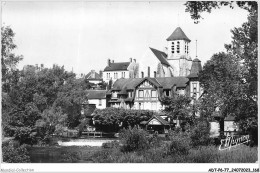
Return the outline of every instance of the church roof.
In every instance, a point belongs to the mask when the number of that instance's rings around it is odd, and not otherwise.
[[[185,40],[189,42],[191,41],[185,34],[181,28],[179,27],[177,27],[171,35],[166,39],[167,41],[180,40]]]
[[[105,71],[123,71],[127,70],[127,69],[130,64],[130,62],[120,62],[118,63],[110,63],[110,66],[106,66],[104,70]]]
[[[170,65],[167,60],[166,57],[167,59],[167,54],[161,51],[154,49],[150,47],[151,50],[155,55],[161,63],[162,64],[167,66],[171,66]]]

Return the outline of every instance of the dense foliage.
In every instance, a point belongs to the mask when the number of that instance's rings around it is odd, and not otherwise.
[[[109,108],[101,109],[96,109],[93,114],[94,114],[94,123],[97,128],[98,129],[102,131],[113,132],[118,132],[120,128],[121,129],[124,128],[128,128],[129,126],[133,127],[140,124],[140,122],[149,120],[152,116],[154,114],[156,114],[152,111],[144,110],[124,110],[126,109],[107,107]]]
[[[81,115],[81,103],[87,98],[84,90],[87,86],[86,80],[76,79],[74,73],[66,71],[63,66],[53,65],[53,68],[44,68],[42,64],[40,67],[31,65],[26,66],[21,70],[16,69],[18,62],[22,59],[21,56],[17,56],[12,52],[16,46],[13,41],[14,39],[14,33],[10,27],[1,27],[2,41],[2,71],[3,76],[2,81],[2,126],[5,136],[13,136],[22,143],[33,144],[40,140],[47,141],[50,136],[66,127],[73,128],[79,126]]]
[[[122,143],[123,147],[122,145],[121,151],[125,152],[140,151],[148,149],[150,147],[149,145],[149,141],[147,137],[148,134],[147,133],[145,130],[134,127],[135,128],[131,129],[123,130],[120,134],[120,139]]]
[[[3,157],[3,162],[10,163],[29,163],[30,161],[30,157],[28,156],[29,154],[26,148],[26,145],[22,145],[18,147],[14,147],[13,145],[7,144],[8,145],[3,145],[2,149]]]
[[[234,116],[239,125],[241,131],[246,134],[250,134],[254,143],[257,144],[258,132],[258,106],[257,86],[258,76],[257,70],[258,66],[258,7],[256,1],[239,1],[235,2],[221,1],[217,2],[209,1],[201,2],[203,1],[190,1],[185,3],[187,12],[190,12],[192,18],[198,23],[198,21],[201,17],[201,13],[205,11],[209,12],[213,9],[228,5],[233,8],[235,3],[239,7],[248,11],[248,21],[242,24],[242,26],[231,30],[232,36],[232,40],[231,44],[226,44],[227,53],[218,53],[212,56],[212,58],[204,65],[203,70],[199,75],[202,86],[205,92],[201,101],[200,102],[200,107],[201,115],[208,118],[216,109],[224,117],[230,115]]]
[[[195,104],[194,100],[188,96],[186,95],[180,95],[176,94],[172,97],[164,97],[162,100],[163,105],[165,106],[164,112],[171,118],[171,120],[177,119],[181,120],[185,120],[187,122],[191,125],[192,125],[195,119],[195,116],[197,112],[197,104]]]
[[[217,9],[222,7],[223,6],[229,6],[232,10],[236,5],[239,7],[248,11],[258,10],[257,9],[257,2],[255,1],[235,1],[237,2],[231,1],[188,1],[184,4],[186,7],[185,11],[190,13],[191,17],[194,21],[195,23],[199,23],[199,20],[202,18],[201,13],[206,12],[210,13],[213,9]]]

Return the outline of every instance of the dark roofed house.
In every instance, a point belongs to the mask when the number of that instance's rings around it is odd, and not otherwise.
[[[167,133],[167,132],[170,127],[170,123],[162,118],[161,116],[155,115],[153,117],[149,119],[146,123],[146,128],[147,130],[152,132],[152,133],[157,131],[159,133]]]
[[[85,77],[86,80],[92,83],[97,84],[103,81],[102,76],[102,72],[98,73],[94,71],[96,70],[91,70]]]
[[[143,109],[159,111],[162,107],[161,101],[162,97],[167,96],[169,97],[173,95],[173,93],[184,94],[187,92],[188,78],[182,77],[153,78],[148,77],[144,78],[140,78],[120,79],[116,80],[113,85],[110,91],[111,93],[111,97],[108,102],[109,106],[118,108],[122,104],[122,100],[124,100],[125,107],[129,109]]]
[[[96,106],[96,108],[101,109],[103,109],[107,107],[106,97],[107,93],[107,91],[105,90],[87,90],[85,91],[88,99],[89,104],[95,104]]]
[[[130,65],[130,62],[121,62],[117,63],[110,63],[110,66],[106,66],[104,70],[104,72],[107,71],[126,71],[127,70],[129,65]]]

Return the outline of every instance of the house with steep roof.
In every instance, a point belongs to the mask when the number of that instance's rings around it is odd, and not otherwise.
[[[154,78],[146,77],[144,78],[117,79],[113,85],[112,89],[107,94],[108,102],[108,106],[111,107],[131,109],[146,110],[151,110],[158,111],[164,108],[162,104],[161,101],[163,97],[173,97],[174,93],[181,94],[185,94],[189,92],[189,79],[185,77],[176,77],[158,78]]]
[[[91,70],[85,77],[85,79],[91,83],[98,84],[102,82],[103,80],[102,75],[102,71],[98,72],[100,73],[95,72],[95,70]]]
[[[104,70],[103,73],[103,80],[107,83],[109,83],[110,80],[112,80],[112,83],[118,79],[123,78],[137,78],[139,77],[138,72],[139,74],[139,65],[136,61],[136,59],[133,59],[131,57],[129,62],[114,62],[114,60],[110,61],[112,60],[108,59],[107,65]]]
[[[154,116],[150,118],[144,125],[145,125],[145,129],[152,132],[156,132],[157,131],[159,133],[167,133],[168,129],[170,129],[170,123],[161,117],[162,116],[156,115],[152,115]]]

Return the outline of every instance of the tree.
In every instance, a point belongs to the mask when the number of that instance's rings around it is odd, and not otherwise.
[[[221,8],[221,6],[228,6],[233,9],[234,7],[234,3],[239,7],[248,11],[253,11],[257,10],[257,2],[255,1],[238,1],[234,2],[230,1],[188,1],[184,4],[186,7],[185,11],[190,13],[191,17],[194,21],[194,23],[199,23],[199,20],[202,18],[201,13],[206,11],[206,12],[210,13],[212,10],[213,9]]]
[[[209,12],[213,9],[229,5],[232,9],[234,6],[234,2],[239,7],[248,11],[249,12],[248,19],[241,27],[231,30],[232,35],[232,40],[231,44],[225,44],[228,53],[232,55],[227,57],[232,59],[232,62],[230,63],[231,67],[236,67],[239,63],[240,67],[239,76],[235,75],[235,70],[231,76],[229,76],[222,73],[228,80],[232,79],[234,83],[227,84],[220,81],[217,86],[224,88],[222,89],[216,88],[216,92],[225,98],[217,97],[213,92],[214,86],[211,88],[212,92],[206,89],[205,88],[204,101],[205,105],[210,106],[211,111],[215,109],[216,105],[221,105],[221,110],[224,115],[230,113],[236,117],[237,123],[238,121],[243,132],[252,134],[253,140],[257,144],[257,129],[258,125],[257,121],[258,117],[257,115],[258,111],[257,104],[258,106],[257,88],[258,74],[257,72],[258,64],[258,6],[257,1],[241,1],[231,2],[225,1],[215,2],[209,1],[205,2],[199,1],[193,1],[191,2],[186,2],[186,12],[190,12],[191,18],[195,20],[196,24],[201,17],[201,13],[205,11]],[[208,77],[206,80],[207,71],[204,75],[200,76],[205,79],[204,82],[208,80],[208,84],[212,85]],[[234,81],[231,77],[238,76]],[[213,74],[208,73],[210,77]],[[216,70],[219,67],[215,66]],[[233,61],[236,65],[232,64]],[[225,66],[228,70],[229,67]]]
[[[74,78],[69,78],[66,82],[66,84],[62,85],[60,88],[60,90],[57,95],[57,98],[54,103],[54,107],[61,107],[63,113],[67,114],[68,117],[67,122],[68,127],[73,128],[77,127],[80,123],[82,104],[82,103],[87,100],[87,96],[85,92],[82,88],[79,82]]]
[[[14,42],[14,38],[15,34],[12,29],[8,26],[5,26],[1,27],[1,46],[2,44],[1,51],[1,55],[2,75],[2,86],[3,92],[8,92],[10,86],[13,82],[17,82],[17,74],[18,72],[16,68],[17,64],[24,58],[20,55],[20,56],[15,55],[13,52],[14,49],[18,47],[16,45]]]
[[[224,53],[214,54],[211,59],[207,61],[199,75],[200,84],[205,91],[203,98],[204,104],[206,100],[210,103],[202,107],[202,115],[210,115],[213,113],[208,111],[210,108],[213,112],[218,106],[224,116],[234,112],[230,109],[235,100],[239,98],[243,93],[242,74],[241,65],[237,62],[235,57],[233,55]]]
[[[38,136],[42,137],[41,138],[44,142],[48,141],[50,136],[54,133],[56,134],[60,134],[65,128],[67,119],[67,115],[63,113],[60,107],[53,107],[49,109],[45,109],[41,116],[41,119],[37,120],[35,126],[37,129]]]
[[[165,109],[164,110],[171,118],[172,119],[187,120],[190,124],[194,124],[192,123],[194,120],[195,116],[195,112],[196,112],[192,104],[191,103],[192,99],[186,95],[182,95],[174,94],[174,96],[172,97],[164,97],[162,100],[163,105],[165,105]]]

